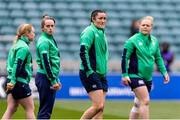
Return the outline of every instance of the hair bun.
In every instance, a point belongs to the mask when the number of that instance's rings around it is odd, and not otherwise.
[[[44,14],[42,17],[42,19],[51,17],[47,14]]]

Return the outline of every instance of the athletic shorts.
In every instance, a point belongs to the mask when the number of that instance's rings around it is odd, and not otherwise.
[[[87,92],[88,93],[95,90],[99,90],[101,89],[106,92],[108,91],[108,84],[106,79],[107,78],[96,73],[91,73],[93,74],[89,75],[89,77],[86,76],[86,72],[81,70],[80,71],[79,73],[81,82]]]
[[[31,90],[28,84],[27,84],[17,81],[13,89],[12,90],[8,90],[7,94],[11,93],[14,99],[18,100],[19,99],[25,98],[31,96]]]
[[[149,93],[151,91],[152,83],[152,81],[145,81],[144,79],[136,78],[130,78],[131,82],[130,84],[129,82],[129,86],[130,86],[132,90],[138,87],[145,86],[147,87]]]

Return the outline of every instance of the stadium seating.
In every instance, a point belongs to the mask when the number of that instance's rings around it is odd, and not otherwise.
[[[151,15],[155,17],[155,25],[153,33],[158,38],[160,42],[164,41],[168,41],[171,45],[177,59],[178,61],[180,54],[180,49],[178,49],[180,45],[180,36],[179,32],[180,26],[180,1],[178,0],[0,0],[0,35],[3,37],[0,37],[0,41],[7,41],[5,42],[0,42],[0,50],[6,51],[0,54],[0,60],[6,60],[9,48],[10,48],[12,39],[6,40],[7,38],[11,38],[15,35],[16,29],[19,24],[27,22],[31,23],[35,26],[37,38],[41,32],[40,25],[40,21],[43,14],[47,14],[56,18],[57,23],[55,37],[59,46],[61,54],[61,59],[65,61],[70,59],[77,62],[74,64],[79,64],[79,36],[81,32],[90,22],[90,14],[92,10],[97,9],[103,9],[107,11],[108,17],[107,26],[106,30],[109,46],[110,60],[117,61],[117,64],[119,64],[121,57],[123,46],[124,41],[128,39],[130,33],[130,29],[131,21],[134,19],[140,18],[147,15]],[[121,66],[113,66],[114,68],[110,68],[110,70],[115,69],[119,71]],[[35,47],[30,48],[33,52],[33,58],[35,58]],[[68,69],[64,68],[65,72]],[[62,67],[66,67],[65,65]],[[10,36],[12,37],[5,37]]]

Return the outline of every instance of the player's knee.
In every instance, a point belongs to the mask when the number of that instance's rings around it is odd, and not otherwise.
[[[135,97],[134,103],[134,107],[139,108],[140,106],[140,101],[136,98]]]
[[[34,112],[34,108],[30,108],[26,109],[26,111],[33,113]]]
[[[30,108],[29,109],[33,111],[35,110],[35,108],[33,104],[32,104]]]
[[[10,113],[15,113],[17,110],[17,106],[12,106],[8,108],[8,109]]]
[[[150,100],[148,99],[143,99],[141,102],[141,104],[148,106],[150,102]]]
[[[104,109],[104,104],[100,104],[100,106],[99,104],[97,108],[98,110],[99,111],[103,111]]]
[[[35,110],[34,105],[29,105],[31,106],[25,106],[24,108],[26,112],[34,112],[34,108]]]
[[[104,104],[98,104],[100,105],[96,105],[95,108],[97,112],[103,111],[104,109]]]

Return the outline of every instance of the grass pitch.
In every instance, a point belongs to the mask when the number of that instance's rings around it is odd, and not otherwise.
[[[54,106],[53,113],[51,118],[54,119],[79,119],[83,113],[91,104],[92,103],[88,100],[56,100],[56,102]],[[151,101],[150,106],[150,118],[153,119],[180,119],[180,101]],[[128,101],[122,100],[107,100],[106,102],[104,114],[104,119],[128,119],[128,115],[132,105],[132,103],[133,101],[126,100]],[[25,118],[25,116],[24,111],[22,107],[19,107],[17,112],[14,114],[13,119],[20,119]],[[6,100],[4,99],[0,99],[0,117],[1,117],[6,109]],[[35,114],[37,114],[39,104],[37,100],[35,100]]]

